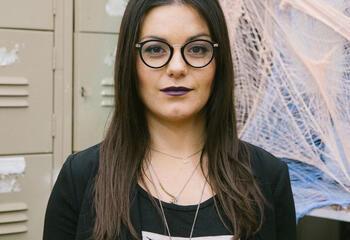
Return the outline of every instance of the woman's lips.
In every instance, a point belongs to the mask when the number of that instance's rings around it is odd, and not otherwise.
[[[160,90],[163,92],[168,95],[173,96],[182,96],[193,90],[193,89],[188,88],[180,86],[181,87],[170,87],[162,89]]]

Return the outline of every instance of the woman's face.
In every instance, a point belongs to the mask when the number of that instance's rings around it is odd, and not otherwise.
[[[189,6],[180,4],[182,5],[169,5],[157,7],[151,10],[146,16],[141,27],[139,43],[148,40],[163,39],[172,46],[175,45],[173,55],[169,63],[163,67],[158,69],[152,68],[144,64],[139,54],[138,54],[136,66],[139,83],[139,94],[146,108],[147,116],[161,120],[174,121],[181,121],[196,118],[207,102],[210,95],[216,68],[215,59],[208,65],[202,68],[195,68],[187,64],[182,57],[180,47],[186,43],[193,39],[202,39],[212,41],[208,27],[204,19],[199,15],[197,11]],[[166,91],[170,87],[184,87],[191,90],[183,92],[176,92]],[[157,53],[161,50],[158,48],[151,50]],[[194,48],[189,51],[198,51],[198,48]]]

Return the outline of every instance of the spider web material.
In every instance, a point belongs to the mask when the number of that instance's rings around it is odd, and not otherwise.
[[[297,210],[297,216],[301,217],[314,208],[333,204],[350,205],[350,0],[220,0],[227,18],[234,58],[236,111],[240,138],[257,145],[271,152],[278,157],[286,159],[290,169],[292,184]]]

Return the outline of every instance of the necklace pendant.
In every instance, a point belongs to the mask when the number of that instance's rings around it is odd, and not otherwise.
[[[173,198],[171,201],[172,204],[176,204],[178,200],[176,199],[178,198]]]
[[[187,164],[191,162],[190,158],[189,160],[182,160],[183,164]]]

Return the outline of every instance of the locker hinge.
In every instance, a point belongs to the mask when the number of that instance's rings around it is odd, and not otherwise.
[[[52,114],[52,123],[51,130],[52,128],[51,133],[54,138],[56,134],[56,126],[57,122],[56,119],[56,115],[54,114]]]
[[[52,0],[53,8],[53,15],[55,18],[56,14],[56,0]]]
[[[52,58],[52,64],[53,66],[52,67],[55,72],[56,68],[56,46],[53,46],[53,52],[52,56],[53,60]]]

